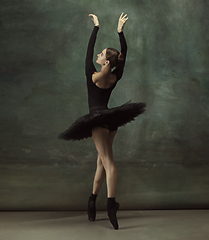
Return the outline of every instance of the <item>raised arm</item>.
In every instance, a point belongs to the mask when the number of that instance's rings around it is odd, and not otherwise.
[[[116,67],[114,71],[112,72],[117,76],[117,80],[120,80],[123,74],[127,52],[127,45],[124,34],[123,33],[123,28],[125,24],[128,19],[127,14],[123,16],[123,12],[120,17],[118,22],[118,26],[117,30],[119,37],[121,48],[121,53],[122,53],[124,58],[122,63],[120,63],[120,65]]]
[[[96,70],[95,65],[94,67],[93,60],[94,48],[96,40],[97,33],[99,29],[99,22],[97,16],[92,14],[90,14],[88,15],[92,17],[92,21],[94,22],[95,26],[92,32],[88,45],[86,57],[85,68],[86,75],[90,74],[92,75]]]
[[[125,38],[123,32],[118,33],[119,35],[120,42],[121,48],[121,53],[122,53],[124,58],[122,63],[118,64],[120,65],[116,67],[113,71],[113,72],[117,77],[117,81],[120,80],[123,74],[126,58],[127,52],[127,46]]]

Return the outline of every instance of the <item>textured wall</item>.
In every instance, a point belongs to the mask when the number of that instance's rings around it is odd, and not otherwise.
[[[58,134],[69,127],[76,118],[88,113],[87,94],[84,70],[84,64],[87,45],[93,26],[89,13],[97,14],[100,21],[100,28],[95,49],[95,55],[106,47],[120,48],[116,30],[118,18],[122,11],[128,13],[129,19],[124,29],[128,47],[127,61],[124,74],[111,96],[109,107],[117,106],[129,100],[147,102],[146,112],[131,123],[119,129],[114,142],[114,155],[118,171],[118,184],[116,200],[120,201],[121,209],[157,209],[180,208],[200,208],[209,207],[209,126],[208,122],[209,114],[209,30],[209,2],[205,0],[96,0],[23,0],[19,1],[1,0],[0,5],[0,111],[0,210],[45,210],[86,209],[87,201],[92,189],[97,153],[91,138],[77,142],[62,141],[57,138]],[[102,209],[106,208],[106,187],[105,183],[98,197],[98,208]]]

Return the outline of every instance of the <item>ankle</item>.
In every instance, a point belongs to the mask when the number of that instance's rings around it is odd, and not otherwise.
[[[95,201],[96,201],[97,195],[98,194],[93,194],[93,192],[89,198],[90,200]]]
[[[115,197],[111,197],[113,198],[107,198],[107,208],[110,209],[108,208],[113,208],[116,204]]]

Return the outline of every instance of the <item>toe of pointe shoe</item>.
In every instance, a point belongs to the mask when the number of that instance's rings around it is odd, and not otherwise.
[[[88,220],[91,221],[95,221],[96,215],[95,213],[90,211],[90,213],[88,210]]]
[[[91,216],[88,217],[89,221],[95,221],[95,217]]]
[[[115,230],[119,230],[117,229],[119,228],[117,219],[116,214],[118,210],[120,205],[118,205],[120,204],[116,202],[116,203],[115,207],[108,210],[108,215],[109,219]]]
[[[95,221],[96,215],[96,209],[94,205],[90,206],[92,205],[88,205],[88,211],[87,212],[89,221]]]

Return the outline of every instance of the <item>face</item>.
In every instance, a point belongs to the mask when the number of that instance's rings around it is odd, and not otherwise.
[[[101,65],[105,65],[108,64],[109,61],[107,61],[106,56],[106,49],[105,49],[99,54],[97,54],[97,58],[96,62]]]

